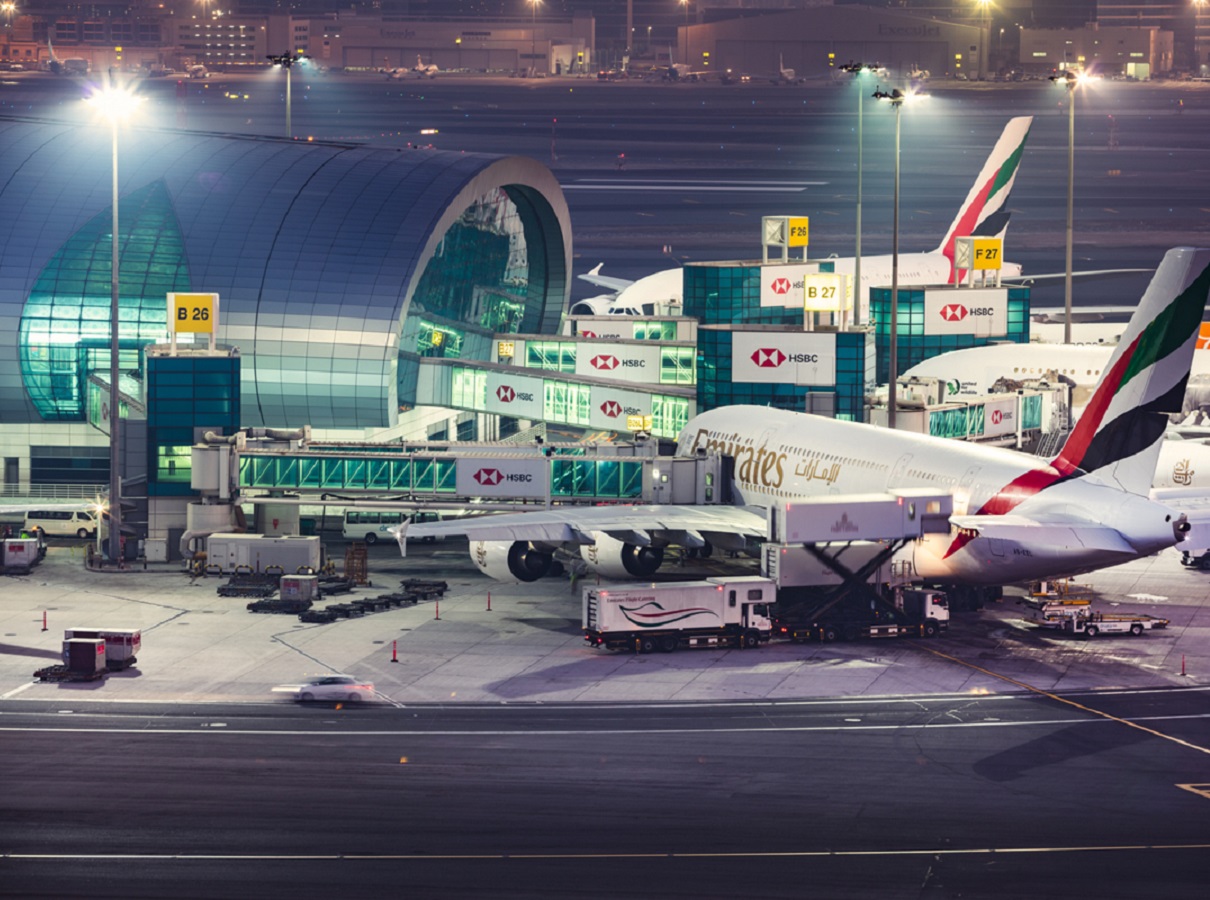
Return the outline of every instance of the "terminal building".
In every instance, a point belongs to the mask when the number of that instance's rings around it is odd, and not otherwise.
[[[871,293],[875,326],[845,327],[843,313],[805,309],[802,295],[807,277],[833,277],[828,261],[724,261],[689,264],[683,271],[683,316],[567,316],[572,239],[566,203],[554,175],[536,160],[420,149],[403,150],[144,130],[123,144],[119,186],[120,407],[124,478],[146,507],[125,521],[165,548],[192,498],[192,456],[199,441],[228,440],[240,429],[269,429],[328,445],[291,465],[240,463],[240,486],[269,492],[305,488],[368,492],[422,483],[412,464],[372,464],[387,441],[490,441],[673,440],[698,411],[742,402],[863,421],[890,335],[883,322],[887,290]],[[0,450],[5,494],[94,499],[108,480],[112,196],[108,129],[0,120],[0,204],[21,213],[0,224],[0,314],[7,326],[0,341]],[[902,368],[934,352],[996,341],[1028,341],[1027,296],[1023,289],[951,287],[900,290]],[[214,354],[180,335],[175,349],[167,344],[169,294],[217,294],[219,306]],[[590,500],[636,498],[644,480],[635,474],[600,493],[598,471],[626,469],[603,461],[565,466],[570,494]],[[948,322],[935,307],[965,297],[965,326]],[[459,483],[448,464],[442,491]]]

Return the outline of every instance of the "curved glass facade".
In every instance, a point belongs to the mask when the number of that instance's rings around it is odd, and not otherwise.
[[[558,182],[546,167],[531,159],[414,149],[410,151],[133,129],[122,138],[120,176],[120,328],[123,377],[142,374],[141,346],[164,338],[166,293],[184,291],[215,293],[221,298],[218,342],[241,350],[240,412],[243,426],[345,428],[391,427],[416,399],[417,365],[426,355],[489,361],[494,333],[554,333],[570,290],[570,218]],[[0,320],[11,323],[0,339],[0,422],[82,421],[89,372],[108,370],[112,185],[109,128],[0,120],[0,254]]]

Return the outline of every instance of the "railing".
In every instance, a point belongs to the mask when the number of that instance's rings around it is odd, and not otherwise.
[[[5,484],[0,486],[0,498],[23,500],[83,500],[94,501],[99,497],[108,495],[108,485],[76,484]]]

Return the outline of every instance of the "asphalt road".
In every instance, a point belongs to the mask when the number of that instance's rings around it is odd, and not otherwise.
[[[0,718],[8,762],[4,771],[0,893],[9,896],[84,896],[154,897],[588,896],[683,897],[1186,897],[1199,895],[1210,869],[1209,797],[1184,786],[1203,784],[1210,733],[1203,690],[1055,698],[988,696],[747,704],[484,708],[174,707],[87,712],[51,706],[4,710]]]

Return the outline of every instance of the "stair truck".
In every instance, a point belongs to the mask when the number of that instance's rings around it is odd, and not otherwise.
[[[613,650],[630,650],[637,653],[672,652],[680,648],[715,647],[755,648],[770,640],[773,631],[768,608],[775,601],[776,587],[769,579],[757,576],[707,578],[702,581],[641,584],[606,584],[584,587],[582,594],[583,628],[588,645]]]

